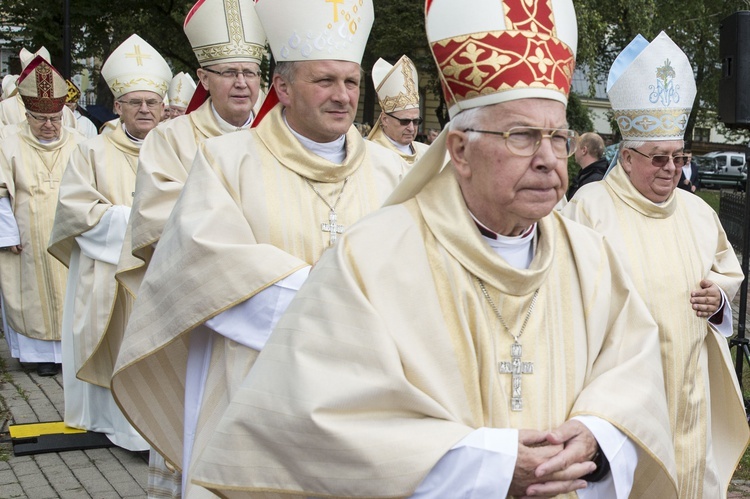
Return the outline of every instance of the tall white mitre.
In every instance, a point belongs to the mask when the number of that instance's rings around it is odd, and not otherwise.
[[[610,69],[607,86],[607,91],[617,123],[623,138],[629,140],[644,141],[683,140],[686,126],[696,94],[696,88],[693,70],[689,60],[682,50],[670,39],[666,33],[662,32],[650,43],[639,34],[618,56]]]
[[[340,60],[353,62],[360,64],[374,19],[374,11],[372,0],[344,0],[332,2],[324,0],[257,0],[255,8],[267,36],[275,61],[284,62],[315,60]]]
[[[192,78],[187,74],[183,72],[180,72],[173,77],[169,85],[168,95],[169,105],[186,108],[190,102],[191,99],[196,88],[196,84]]]
[[[101,73],[116,99],[127,93],[135,91],[151,91],[163,97],[166,93],[172,77],[171,69],[162,56],[148,43],[137,35],[133,34],[115,49],[102,66]]]
[[[26,49],[27,48],[22,48],[19,53],[19,57],[21,65],[22,71],[26,68],[29,63],[37,56],[42,57],[47,63],[51,64],[51,57],[49,51],[43,46],[33,53]]]
[[[3,77],[2,82],[2,92],[0,100],[6,99],[14,95],[15,95],[17,87],[16,83],[19,75],[14,75],[8,74]]]
[[[210,66],[214,64],[233,62],[253,62],[260,64],[265,52],[266,36],[256,13],[253,2],[249,0],[201,0],[196,3],[186,16],[183,28],[201,67]]]
[[[418,87],[418,76],[416,66],[407,56],[403,55],[393,66],[382,58],[377,60],[372,69],[372,78],[381,108],[384,112],[388,113],[415,108],[419,108],[420,101]]]

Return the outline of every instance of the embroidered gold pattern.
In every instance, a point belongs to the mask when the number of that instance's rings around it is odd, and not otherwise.
[[[134,45],[134,53],[126,53],[125,56],[127,58],[132,58],[136,59],[136,66],[143,66],[143,59],[152,59],[150,54],[141,53],[140,45]]]
[[[401,74],[404,80],[404,89],[406,92],[400,92],[395,96],[387,96],[380,100],[381,108],[386,112],[392,112],[395,110],[405,108],[410,105],[414,107],[418,106],[419,102],[419,94],[414,82],[413,68],[408,60],[401,63]],[[387,81],[393,74],[389,74],[383,82]]]
[[[234,57],[245,57],[258,60],[262,59],[264,55],[264,47],[253,43],[249,43],[245,41],[244,30],[242,24],[242,19],[238,0],[224,0],[227,23],[228,36],[229,42],[221,43],[194,48],[194,52],[199,62],[204,63]]]
[[[167,83],[163,81],[157,82],[148,78],[138,77],[126,81],[122,81],[116,78],[110,85],[113,92],[118,93],[126,89],[142,83],[160,91],[163,93],[167,91]]]
[[[661,137],[670,135],[681,136],[684,132],[687,124],[690,108],[672,109],[660,109],[644,109],[622,110],[615,111],[615,117],[624,139],[636,137]]]

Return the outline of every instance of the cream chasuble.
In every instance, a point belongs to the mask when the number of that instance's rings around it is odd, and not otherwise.
[[[66,425],[106,434],[114,444],[132,451],[144,451],[150,447],[128,422],[114,401],[109,386],[119,343],[117,337],[110,348],[110,339],[103,334],[109,319],[122,313],[121,307],[115,302],[116,290],[115,272],[134,186],[139,145],[130,140],[121,127],[110,134],[99,136],[80,145],[73,153],[62,180],[55,222],[50,240],[49,252],[69,267],[62,328],[63,374]]]
[[[22,251],[20,255],[15,255],[10,252],[0,252],[0,288],[3,292],[5,313],[10,326],[19,333],[31,338],[41,340],[59,340],[67,269],[46,251],[53,224],[60,183],[65,167],[72,152],[85,138],[73,129],[62,127],[60,139],[46,144],[41,143],[31,133],[26,123],[19,132],[5,139],[0,146],[0,197],[9,197],[15,218],[19,228]]]
[[[457,442],[478,427],[550,429],[579,414],[590,414],[609,421],[640,447],[636,480],[647,482],[653,497],[674,497],[674,466],[659,358],[657,329],[609,248],[598,235],[553,214],[539,221],[539,247],[528,271],[510,267],[483,240],[467,210],[451,168],[447,168],[412,200],[379,211],[345,232],[341,241],[321,258],[280,321],[213,434],[194,471],[193,481],[227,497],[263,497],[272,493],[334,497],[405,497],[411,495],[436,462]],[[538,289],[538,300],[521,339],[523,362],[534,362],[534,373],[521,375],[523,411],[511,412],[511,375],[499,372],[499,362],[510,361],[512,337],[505,332],[481,292],[476,277],[480,278],[505,319],[516,333]]]
[[[353,126],[346,135],[346,160],[339,166],[308,152],[286,127],[280,105],[273,109],[257,128],[212,139],[201,146],[181,196],[159,242],[137,297],[111,385],[117,401],[136,426],[169,461],[181,467],[187,334],[213,316],[244,301],[301,268],[314,263],[329,246],[330,234],[321,227],[329,222],[329,207],[318,197],[311,185],[331,204],[340,195],[336,208],[337,224],[347,226],[380,206],[393,189],[404,170],[399,156],[363,140]],[[234,391],[254,361],[257,352],[218,335],[211,335],[213,343],[211,365],[197,431],[196,448],[202,447],[203,428],[212,428],[226,407]]]
[[[666,202],[660,205],[650,202],[635,189],[619,163],[603,181],[584,186],[563,210],[563,214],[605,235],[617,252],[659,327],[664,371],[678,473],[680,498],[702,497],[711,498],[725,497],[730,479],[750,437],[742,400],[732,367],[726,340],[709,325],[706,319],[697,317],[690,304],[690,292],[698,288],[702,278],[715,282],[731,301],[742,281],[741,268],[715,212],[696,195],[676,189]]]
[[[139,145],[130,140],[121,127],[112,133],[85,142],[74,151],[62,182],[55,223],[50,240],[49,252],[66,265],[70,265],[71,251],[79,246],[75,238],[97,226],[106,212],[115,206],[130,207],[132,203],[139,149]],[[114,338],[111,343],[104,333],[111,319],[121,320],[122,307],[115,303],[117,284],[114,277],[116,268],[115,264],[81,254],[79,258],[73,326],[73,335],[76,348],[75,372],[80,379],[109,389],[112,374],[121,338]]]
[[[396,148],[385,134],[380,123],[380,119],[378,119],[368,137],[369,140],[397,153],[401,156],[406,163],[410,166],[417,162],[419,159],[429,147],[428,145],[414,140],[411,145],[414,151],[412,154],[406,154]]]

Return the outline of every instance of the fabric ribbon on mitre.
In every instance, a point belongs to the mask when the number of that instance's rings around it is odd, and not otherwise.
[[[567,104],[574,69],[577,44],[577,25],[572,0],[553,0],[534,2],[519,0],[456,2],[452,0],[427,0],[425,10],[427,35],[431,50],[438,66],[443,90],[450,116],[454,117],[463,110],[524,98],[547,98]],[[464,14],[468,11],[472,12],[471,17]]]
[[[18,91],[27,110],[40,113],[57,113],[63,109],[67,97],[68,87],[66,81],[58,71],[41,56],[37,56],[27,64],[19,77],[17,83]]]

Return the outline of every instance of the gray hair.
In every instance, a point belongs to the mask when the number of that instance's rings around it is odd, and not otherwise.
[[[481,128],[484,121],[484,107],[477,107],[461,111],[449,124],[451,130],[455,130],[462,131],[471,128]],[[467,132],[468,142],[472,142],[478,138],[480,134],[476,132]]]
[[[637,149],[645,145],[646,143],[645,141],[631,140],[627,139],[620,142],[619,155],[619,159],[623,161],[623,151],[626,149]]]
[[[282,61],[276,63],[274,70],[274,74],[280,76],[284,80],[289,83],[293,82],[296,75],[297,67],[296,61]]]

